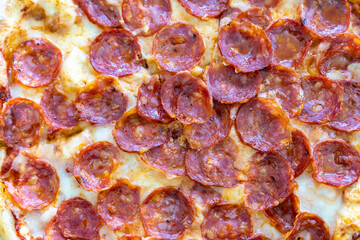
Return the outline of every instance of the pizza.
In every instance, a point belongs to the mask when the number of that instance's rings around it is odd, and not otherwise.
[[[277,239],[296,240],[360,239],[360,60],[360,2],[355,0],[7,0],[1,0],[0,8],[0,240],[139,240],[171,239],[194,240],[246,240]]]

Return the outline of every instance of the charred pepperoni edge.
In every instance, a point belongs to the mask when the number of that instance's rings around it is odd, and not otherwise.
[[[215,8],[211,9],[204,10],[200,10],[198,9],[203,8],[207,5],[203,1],[199,1],[199,4],[205,4],[201,6],[194,6],[198,0],[192,1],[194,0],[178,0],[188,13],[198,18],[206,20],[206,19],[210,18],[217,17],[226,10],[229,6],[229,0],[217,0],[215,1],[205,0],[205,2],[208,1],[211,3],[217,2],[214,4],[216,4]],[[209,7],[211,6],[206,6]]]

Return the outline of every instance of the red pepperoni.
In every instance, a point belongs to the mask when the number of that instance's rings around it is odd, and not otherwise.
[[[112,173],[120,162],[119,156],[119,152],[115,146],[108,142],[97,142],[83,148],[78,155],[74,160],[74,164],[73,173],[76,179],[86,191],[93,191],[97,192],[109,187],[111,183],[111,175]]]
[[[148,121],[142,118],[134,111],[129,111],[117,122],[114,129],[112,133],[115,140],[119,147],[123,150],[129,152],[144,152],[150,149],[161,145],[165,143],[169,140],[169,133],[167,129],[166,125],[161,124]]]
[[[203,206],[207,206],[215,204],[221,201],[221,194],[210,187],[197,183],[195,183],[193,187],[190,190],[189,197],[190,197],[192,201],[196,202]]]
[[[286,233],[291,230],[294,226],[295,219],[299,211],[299,200],[297,196],[293,194],[291,194],[285,201],[281,203],[277,206],[269,209],[265,211],[266,216],[268,217],[279,231],[283,233]]]
[[[245,205],[255,211],[261,211],[269,209],[276,206],[281,203],[293,192],[294,185],[294,173],[289,164],[279,155],[275,153],[257,153],[252,156],[250,168],[246,174],[248,179],[245,183]]]
[[[80,117],[82,120],[86,120],[93,124],[103,124],[110,123],[116,121],[122,117],[127,107],[128,101],[128,97],[122,93],[116,83],[115,79],[109,76],[101,76],[94,82],[84,87],[80,91],[77,95],[76,102],[76,106],[79,112]]]
[[[290,144],[285,148],[278,151],[278,152],[290,165],[294,171],[295,177],[297,177],[301,175],[307,167],[309,164],[311,160],[311,153],[310,155],[311,150],[310,146],[309,141],[305,135],[300,130],[296,129],[295,128],[292,132],[292,140]]]
[[[280,0],[250,0],[251,4],[257,7],[272,8],[276,7],[280,2]]]
[[[169,0],[145,0],[147,1],[139,0],[124,0],[122,4],[122,14],[125,25],[126,28],[140,36],[150,36],[157,32],[161,29],[169,22],[171,15],[172,10],[171,5]]]
[[[69,129],[74,126],[78,123],[78,113],[76,108],[73,102],[67,98],[64,94],[59,91],[54,87],[51,87],[46,89],[42,96],[40,104],[48,120],[54,127],[59,128]]]
[[[348,29],[350,21],[350,6],[346,0],[334,0],[330,1],[314,0],[306,0],[302,2],[301,13],[301,18],[304,25],[313,33],[321,37],[330,36],[330,35],[339,34],[344,32]]]
[[[153,148],[146,152],[140,154],[141,159],[145,162],[154,167],[159,169],[164,172],[167,176],[172,177],[185,175],[185,166],[184,159],[189,147],[187,142],[183,134],[183,127],[179,124],[181,126],[174,126],[171,130],[171,135],[170,140],[160,146]]]
[[[215,114],[206,122],[201,124],[195,123],[190,124],[184,126],[184,134],[189,143],[191,148],[196,149],[211,147],[218,143],[228,136],[229,133],[233,124],[233,121],[230,116],[231,106],[218,103],[214,101]]]
[[[193,76],[190,73],[184,72],[183,73],[179,73],[167,79],[161,89],[161,102],[165,110],[171,118],[176,118],[184,124],[197,123],[205,123],[214,113],[211,95],[205,83],[200,79]]]
[[[213,63],[206,72],[205,77],[206,81],[208,82],[213,96],[217,101],[228,104],[240,102],[244,102],[256,95],[259,89],[262,80],[261,76],[258,71],[247,73],[236,73],[234,68],[230,66],[226,66],[217,63]]]
[[[9,82],[8,77],[8,73],[7,69],[8,69],[7,63],[3,55],[0,50],[0,109],[2,109],[3,105],[10,97]]]
[[[97,212],[102,218],[110,229],[115,231],[120,229],[126,224],[134,220],[139,210],[140,206],[140,188],[138,187],[122,181],[120,181],[109,189],[99,193],[97,201]]]
[[[165,111],[162,106],[161,101],[160,92],[161,88],[161,84],[157,75],[153,75],[148,84],[142,84],[138,91],[137,100],[137,111],[140,116],[150,121],[156,121],[162,123],[168,123],[172,121],[172,119]]]
[[[247,21],[240,23],[233,21],[220,29],[218,41],[218,45],[225,62],[230,65],[234,66],[237,72],[250,72],[261,69],[269,65],[272,57],[271,44],[264,31],[259,27]]]
[[[333,128],[340,131],[349,132],[360,130],[360,83],[353,81],[343,81],[340,83],[344,90],[343,97],[343,103],[341,107],[340,111],[337,116],[328,124]]]
[[[204,221],[201,225],[201,229],[202,235],[205,240],[238,239],[246,239],[252,235],[253,230],[252,226],[251,217],[246,208],[240,205],[230,204],[224,204],[220,205],[215,205],[208,211],[204,217]]]
[[[235,168],[234,163],[237,157],[238,151],[237,147],[234,143],[230,138],[226,138],[226,139],[212,147],[198,150],[190,150],[187,154],[185,158],[186,171],[188,176],[193,180],[200,183],[204,185],[218,186],[223,187],[233,187],[239,184],[239,181],[237,177],[240,172]]]
[[[59,178],[54,168],[49,163],[45,161],[25,153],[22,154],[27,163],[18,166],[14,166],[10,169],[9,174],[4,176],[3,180],[7,190],[10,195],[21,208],[30,211],[44,208],[52,202],[53,202],[57,194],[59,187]]]
[[[175,24],[171,25],[164,28],[156,35],[153,44],[153,54],[158,65],[164,69],[170,72],[178,72],[191,69],[193,67],[200,61],[201,57],[205,53],[205,48],[203,40],[201,36],[198,32],[193,26],[180,23]]]
[[[186,10],[188,13],[202,19],[206,19],[219,16],[220,14],[228,8],[229,0],[179,0],[181,4]]]
[[[56,217],[53,217],[47,225],[45,229],[45,231],[44,240],[66,240],[66,238],[62,235],[61,231],[58,227],[56,223]]]
[[[262,28],[263,29],[265,29],[271,24],[272,20],[271,13],[269,9],[263,8],[251,8],[244,12],[243,12],[238,8],[230,8],[230,9],[223,14],[222,13],[221,20],[222,20],[226,18],[231,21],[233,20],[234,21],[241,22],[245,20],[250,22]]]
[[[142,65],[141,54],[141,49],[139,44],[137,38],[132,35],[129,31],[125,30],[112,30],[105,32],[101,33],[90,45],[90,61],[94,69],[98,72],[105,75],[112,75],[120,77],[136,73],[140,70]]]
[[[302,88],[304,92],[304,96],[305,100],[303,109],[298,118],[302,121],[308,123],[321,124],[326,123],[332,120],[339,113],[342,103],[342,98],[343,90],[341,86],[336,82],[332,81],[326,77],[318,76],[304,76],[301,81]]]
[[[2,129],[3,139],[9,147],[30,147],[36,145],[39,141],[40,137],[40,133],[42,126],[43,122],[43,118],[42,113],[39,106],[34,102],[30,100],[23,98],[15,98],[10,100],[5,104],[1,115],[2,119]]]
[[[329,228],[328,227],[324,220],[322,219],[318,216],[310,213],[304,212],[297,214],[294,228],[289,232],[286,235],[284,239],[285,240],[311,239],[322,240],[330,240]]]
[[[256,234],[258,235],[255,235],[247,239],[248,240],[271,240],[271,239],[261,234]]]
[[[277,101],[282,108],[287,112],[290,118],[296,117],[301,112],[304,102],[304,98],[299,78],[293,69],[288,68],[278,65],[270,66],[261,72],[263,80],[263,83],[260,88],[260,92],[259,96]]]
[[[62,60],[62,55],[60,50],[52,43],[45,39],[37,38],[39,39],[33,39],[23,42],[19,47],[13,54],[12,71],[13,69],[14,78],[22,84],[29,87],[40,87],[45,86],[49,84],[54,80],[57,75],[59,71]]]
[[[262,98],[255,98],[244,104],[239,108],[235,122],[236,131],[240,139],[246,144],[257,150],[265,152],[278,150],[286,147],[291,140],[291,127],[289,123],[289,119],[284,111],[273,101]]]
[[[273,63],[282,65],[288,67],[296,67],[302,62],[310,47],[312,42],[312,38],[304,26],[300,23],[294,20],[290,19],[280,19],[272,24],[266,31],[266,33],[272,45],[273,51]]]
[[[120,13],[117,6],[109,4],[106,0],[74,0],[75,4],[77,4],[84,12],[88,18],[92,23],[100,26],[101,27],[108,27],[113,28],[120,27],[121,25],[121,20]]]
[[[152,237],[163,239],[176,239],[180,238],[191,225],[194,220],[194,211],[190,203],[182,193],[174,188],[168,187],[159,188],[150,193],[141,206],[141,217],[146,233]]]
[[[358,179],[360,172],[360,157],[358,151],[353,147],[349,144],[342,140],[326,140],[317,144],[314,149],[313,158],[313,163],[312,163],[314,170],[313,177],[316,181],[332,186],[337,187],[341,187],[348,186],[352,184]]]
[[[61,203],[57,211],[56,220],[55,224],[59,227],[63,236],[67,238],[95,239],[99,239],[99,231],[101,222],[93,207],[91,203],[84,199],[79,197],[75,197]]]

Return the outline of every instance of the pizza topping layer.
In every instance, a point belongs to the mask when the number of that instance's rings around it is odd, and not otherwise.
[[[227,9],[229,0],[180,0],[181,5],[185,8],[187,12],[199,18],[206,19],[212,17],[216,17],[220,15],[221,13]]]
[[[273,8],[277,6],[280,2],[280,0],[250,0],[251,4],[255,6],[260,7]]]
[[[14,78],[22,84],[29,87],[40,87],[45,86],[49,84],[54,81],[59,71],[61,65],[62,59],[62,55],[60,50],[53,44],[47,40],[39,38],[33,39],[21,43],[19,47],[13,54],[12,71]]]
[[[190,190],[189,198],[194,201],[198,203],[202,206],[209,206],[217,203],[221,201],[221,194],[210,187],[197,183],[196,182]]]
[[[221,21],[225,18],[227,18],[231,21],[238,21],[236,22],[248,21],[262,28],[263,29],[265,29],[271,24],[272,20],[271,12],[267,9],[261,8],[251,8],[243,12],[238,8],[230,8],[230,9],[225,12],[225,13],[221,15],[221,17],[220,21]]]
[[[44,240],[66,240],[66,238],[62,235],[61,231],[57,225],[56,222],[56,217],[54,217],[54,218],[50,220],[46,227],[44,236]]]

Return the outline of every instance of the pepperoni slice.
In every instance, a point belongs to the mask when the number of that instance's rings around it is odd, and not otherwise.
[[[162,123],[171,123],[172,119],[165,111],[162,106],[161,101],[160,92],[161,88],[161,84],[157,75],[153,75],[148,84],[142,84],[138,91],[137,100],[137,111],[140,116],[150,121],[156,121]]]
[[[293,69],[287,68],[280,65],[273,65],[275,66],[270,66],[261,72],[263,82],[260,88],[259,96],[262,97],[274,100],[287,112],[290,118],[296,117],[301,111],[303,106],[304,100],[303,92],[301,88],[301,83],[298,76]]]
[[[230,116],[231,106],[218,103],[214,101],[215,114],[206,122],[201,124],[195,123],[190,124],[184,126],[184,134],[189,143],[191,148],[196,149],[206,148],[211,147],[218,143],[228,136],[229,133],[233,124],[233,121]]]
[[[228,8],[229,0],[179,0],[181,4],[186,10],[188,13],[202,19],[206,19],[219,16],[220,14]]]
[[[343,90],[341,86],[336,82],[332,81],[326,77],[320,76],[306,76],[302,78],[301,83],[304,94],[305,99],[304,106],[302,111],[298,117],[302,121],[308,123],[321,124],[326,123],[332,120],[339,113],[342,103],[342,98]]]
[[[211,95],[205,83],[200,79],[193,76],[190,73],[184,72],[183,73],[179,73],[167,79],[164,83],[161,89],[161,102],[165,110],[171,118],[176,118],[184,124],[197,123],[205,123],[214,113]]]
[[[187,154],[185,158],[185,163],[187,175],[193,180],[202,184],[207,185],[232,188],[240,183],[237,177],[239,171],[235,168],[234,163],[237,157],[238,150],[234,142],[229,138],[227,138],[221,142],[210,148],[201,149],[197,150],[190,150]]]
[[[269,209],[276,206],[281,203],[293,192],[294,185],[294,173],[289,164],[279,155],[275,153],[257,153],[252,156],[250,168],[246,174],[248,179],[245,183],[245,205],[254,211],[261,211]]]
[[[285,233],[286,233],[291,230],[294,226],[295,219],[299,211],[299,200],[297,196],[293,194],[291,194],[285,201],[281,203],[277,206],[269,209],[265,211],[266,216],[273,222],[275,226],[280,232]]]
[[[350,23],[350,6],[346,0],[334,0],[330,1],[314,0],[306,0],[302,2],[301,13],[301,18],[304,25],[313,33],[321,37],[328,36],[345,32],[348,28]]]
[[[113,131],[112,132],[114,138],[119,147],[123,150],[129,152],[144,152],[150,149],[161,145],[165,143],[169,140],[169,133],[167,129],[166,125],[161,124],[148,121],[142,118],[134,111],[129,111],[117,122]]]
[[[167,176],[172,177],[185,175],[185,166],[184,159],[189,147],[187,142],[183,134],[183,128],[181,124],[178,124],[181,126],[176,126],[171,129],[171,135],[170,140],[160,146],[153,148],[146,152],[140,154],[141,159],[145,162],[154,167],[159,169],[164,172]]]
[[[217,101],[228,104],[243,102],[248,100],[256,95],[259,89],[260,85],[262,81],[262,77],[258,71],[247,73],[236,73],[234,68],[231,66],[226,66],[217,63],[213,63],[206,72],[205,77],[206,81],[208,82],[213,96]]]
[[[111,175],[115,168],[120,162],[119,156],[119,152],[115,146],[108,142],[97,142],[82,149],[74,161],[73,173],[76,179],[83,188],[88,191],[93,191],[97,192],[109,187],[111,183]]]
[[[40,87],[45,86],[49,84],[54,80],[57,75],[59,71],[62,60],[62,55],[60,50],[52,43],[45,39],[37,38],[39,39],[33,39],[23,42],[19,47],[13,54],[13,58],[12,67],[14,75],[14,78],[22,84],[29,87]]]
[[[310,146],[309,141],[305,135],[304,134],[304,133],[297,129],[292,130],[292,140],[290,144],[285,148],[278,151],[277,151],[290,165],[294,171],[295,177],[297,177],[301,175],[307,167],[309,164],[311,160],[311,156],[310,154],[311,150]]]
[[[263,29],[265,29],[271,24],[272,20],[271,13],[269,9],[263,8],[251,8],[244,12],[243,12],[238,8],[231,8],[225,12],[223,13],[221,17],[221,21],[222,21],[226,18],[228,19],[227,20],[240,22],[244,21],[248,21],[262,28]]]
[[[121,25],[121,20],[120,13],[117,6],[109,4],[106,0],[74,0],[75,4],[77,4],[84,12],[90,21],[91,22],[101,27],[108,27],[113,28],[120,27]]]
[[[129,30],[141,36],[150,36],[157,32],[161,29],[169,22],[171,15],[172,10],[171,5],[169,0],[145,0],[147,1],[139,0],[124,0],[122,4],[122,13],[123,19],[125,23],[125,27]]]
[[[128,101],[128,97],[121,92],[118,87],[114,78],[109,76],[101,76],[94,82],[84,87],[80,91],[77,95],[76,102],[76,106],[79,112],[80,117],[82,120],[86,120],[93,124],[103,124],[110,123],[116,121],[122,117],[127,107]]]
[[[50,123],[57,128],[69,129],[74,126],[78,123],[78,113],[76,108],[73,102],[67,98],[64,94],[59,91],[54,87],[51,87],[46,89],[42,96],[40,105],[44,111],[45,115]]]
[[[289,119],[284,111],[273,101],[262,98],[254,98],[240,107],[237,114],[235,122],[235,126],[237,134],[242,141],[246,144],[257,150],[265,152],[274,151],[281,149],[288,145],[291,140],[291,127],[289,123]]]
[[[56,217],[53,217],[47,225],[45,229],[45,231],[44,240],[66,240],[66,238],[62,235],[61,231],[58,227],[56,223]]]
[[[190,192],[189,197],[190,197],[192,201],[196,202],[203,206],[207,206],[215,204],[221,201],[221,194],[210,187],[197,183],[195,183],[193,187],[190,190]]]
[[[230,204],[224,204],[220,205],[215,205],[207,212],[201,225],[201,229],[202,235],[205,240],[238,239],[246,239],[252,235],[253,230],[252,226],[251,217],[247,209],[240,205]]]
[[[349,132],[360,130],[360,83],[353,81],[343,81],[340,83],[344,90],[343,97],[343,103],[341,107],[340,111],[337,116],[328,124],[333,128],[340,131]]]
[[[88,239],[99,238],[99,231],[101,222],[93,207],[91,203],[84,199],[79,197],[75,197],[62,202],[57,211],[56,220],[55,224],[59,227],[63,236],[67,238],[75,238]]]
[[[258,26],[246,21],[240,23],[233,21],[221,28],[218,40],[218,45],[225,62],[230,65],[234,66],[237,72],[250,72],[262,69],[270,64],[272,56],[271,44],[264,31]]]
[[[124,182],[120,181],[109,189],[99,193],[97,201],[97,212],[102,218],[110,229],[115,231],[119,230],[126,224],[133,221],[140,208],[140,188]]]
[[[198,32],[193,26],[180,23],[175,24],[171,25],[164,28],[156,35],[153,44],[153,54],[158,65],[164,69],[170,72],[178,72],[190,69],[196,65],[200,60],[205,51],[205,48],[203,40],[201,36]]]
[[[10,170],[9,175],[4,178],[4,183],[9,194],[21,208],[30,211],[44,208],[52,202],[53,202],[57,194],[59,187],[59,178],[55,170],[48,162],[25,153],[22,154],[27,163],[17,166],[13,166]]]
[[[34,102],[30,100],[23,98],[15,98],[10,100],[5,104],[1,115],[2,119],[2,125],[3,139],[9,147],[30,147],[35,145],[39,142],[40,136],[40,131],[42,127],[43,122],[43,118],[42,113],[39,106]]]
[[[141,69],[142,65],[141,54],[141,49],[139,44],[137,38],[132,35],[129,31],[125,30],[113,30],[101,33],[90,45],[90,61],[94,69],[98,72],[105,75],[112,75],[120,77],[133,74],[137,72]]]
[[[290,19],[280,19],[272,24],[266,31],[266,33],[272,45],[273,51],[273,63],[282,65],[288,67],[296,67],[302,62],[310,47],[312,42],[312,38],[304,26],[300,23],[294,20]]]
[[[251,4],[257,7],[272,8],[276,7],[279,4],[280,0],[250,0]]]
[[[174,188],[168,187],[159,188],[150,193],[141,206],[141,217],[146,233],[152,237],[163,239],[176,239],[180,238],[191,225],[194,220],[194,211],[190,203],[182,193]]]
[[[360,157],[358,151],[353,147],[349,144],[342,140],[326,140],[317,144],[314,149],[313,158],[313,166],[314,170],[313,177],[316,181],[332,186],[337,187],[341,187],[348,186],[352,184],[358,179],[360,172]]]
[[[261,234],[258,234],[253,236],[249,238],[247,239],[249,240],[271,240],[271,239]]]
[[[318,216],[310,213],[304,212],[297,214],[294,228],[285,236],[284,240],[289,240],[308,239],[325,240],[329,240],[330,238],[329,229],[326,223]]]
[[[3,105],[10,97],[9,83],[8,76],[8,68],[7,63],[3,55],[0,50],[0,109],[4,108],[3,107]]]

